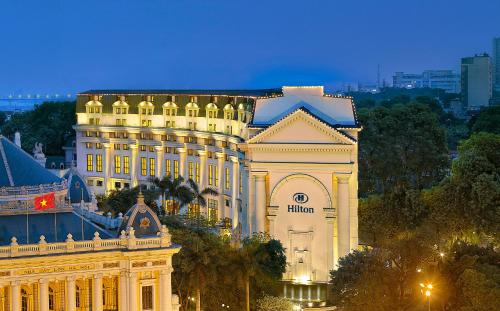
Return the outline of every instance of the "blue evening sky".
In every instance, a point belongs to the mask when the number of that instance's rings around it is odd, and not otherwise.
[[[410,71],[419,72],[426,69],[459,69],[460,58],[482,52],[491,52],[491,41],[494,36],[500,36],[500,1],[496,0],[363,0],[326,1],[303,0],[245,0],[143,0],[139,1],[97,0],[0,0],[0,97],[9,94],[72,93],[92,88],[256,88],[298,84],[309,85],[322,84],[332,88],[348,83],[376,81],[378,63],[381,68],[382,76],[389,81],[394,71]]]

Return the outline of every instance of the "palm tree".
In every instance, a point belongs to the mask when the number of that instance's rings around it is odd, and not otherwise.
[[[187,204],[193,200],[193,194],[191,190],[188,186],[184,184],[184,177],[180,176],[174,179],[168,178],[168,182],[166,184],[166,190],[167,198],[173,201],[173,208],[172,213],[177,214],[178,209]]]
[[[215,196],[219,195],[218,191],[212,188],[208,187],[200,191],[199,185],[193,180],[189,178],[188,182],[187,182],[191,190],[193,199],[192,202],[193,202],[197,205],[199,209],[207,207],[207,201],[205,197],[208,195]],[[197,221],[199,226],[200,210],[198,210],[196,213]]]
[[[160,215],[164,210],[165,212],[165,199],[166,191],[168,190],[169,186],[168,186],[171,181],[170,176],[166,176],[161,179],[160,180],[157,176],[151,179],[151,183],[160,190],[161,202],[160,211]]]

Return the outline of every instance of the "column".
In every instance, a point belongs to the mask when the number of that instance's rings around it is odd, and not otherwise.
[[[138,305],[137,300],[137,294],[138,296],[137,287],[137,273],[133,272],[129,273],[129,288],[128,292],[129,302],[129,310],[137,310]]]
[[[187,162],[187,151],[185,147],[181,148],[178,148],[179,156],[179,175],[186,179],[188,178],[188,176],[186,172],[187,165],[186,160]]]
[[[102,275],[100,274],[95,274],[93,280],[93,311],[101,311],[103,310],[102,287],[103,289],[102,282]]]
[[[119,311],[126,311],[128,310],[127,306],[128,302],[128,298],[127,291],[128,291],[127,284],[127,274],[126,272],[122,272],[120,273],[119,286]]]
[[[216,153],[217,159],[217,172],[218,176],[217,177],[219,182],[217,191],[219,192],[218,201],[218,208],[219,212],[218,213],[220,218],[230,217],[229,216],[226,211],[226,208],[224,200],[224,178],[223,180],[224,172],[224,168],[225,154],[222,152],[218,152]]]
[[[172,299],[171,276],[171,269],[165,269],[160,271],[159,293],[160,305],[160,311],[170,311],[172,307]]]
[[[341,175],[337,177],[337,204],[338,226],[338,233],[339,257],[344,256],[350,252],[350,221],[349,198],[349,175]]]
[[[247,232],[249,235],[254,232],[256,227],[254,215],[255,215],[255,190],[254,188],[255,184],[250,173],[250,170],[248,166],[248,162],[246,162],[244,168],[244,175],[248,181],[247,185],[248,185],[247,199],[248,203],[246,219],[247,226],[248,228],[248,232]]]
[[[328,271],[330,271],[334,268],[335,264],[334,257],[334,218],[330,217],[327,217],[326,220],[327,225],[326,229],[327,253],[327,267]]]
[[[207,151],[205,150],[198,150],[199,157],[200,161],[200,174],[199,172],[200,177],[200,181],[199,188],[202,189],[206,188],[207,184]]]
[[[255,232],[265,232],[266,205],[266,189],[265,184],[266,180],[265,179],[267,172],[253,172],[255,180],[255,207],[256,221],[256,225]]]
[[[68,311],[75,311],[76,309],[76,294],[75,281],[75,277],[73,276],[69,276],[66,280],[66,285],[67,301]]]
[[[130,166],[131,186],[135,188],[138,184],[138,156],[138,145],[136,144],[130,144]]]
[[[10,298],[12,309],[12,311],[21,311],[21,306],[20,301],[21,303],[20,289],[20,285],[19,281],[15,281],[11,283]]]
[[[103,161],[104,167],[103,168],[105,183],[105,193],[107,193],[112,190],[113,190],[112,184],[111,173],[111,152],[110,147],[112,146],[108,143],[103,143],[104,150],[105,152]]]
[[[39,296],[40,302],[40,311],[49,311],[49,295],[48,284],[48,280],[44,279],[40,279],[39,282],[40,298]]]
[[[155,146],[156,154],[156,177],[160,179],[164,176],[164,147],[162,146]]]
[[[231,214],[232,222],[232,228],[234,229],[238,226],[239,220],[239,211],[238,207],[239,187],[240,189],[239,182],[239,164],[238,157],[233,156],[231,157],[232,165],[232,175],[233,173],[232,180],[232,216]]]

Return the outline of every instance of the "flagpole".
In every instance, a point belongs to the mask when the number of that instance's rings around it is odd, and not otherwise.
[[[26,204],[27,202],[26,207],[26,230],[27,244],[29,244],[29,213],[28,209],[29,205],[27,201]],[[17,198],[17,195],[16,196]]]
[[[54,213],[54,228],[55,238],[55,242],[57,242],[57,212],[55,208]]]

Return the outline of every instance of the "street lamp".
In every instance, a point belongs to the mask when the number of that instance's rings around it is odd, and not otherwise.
[[[429,284],[420,283],[421,290],[423,294],[427,297],[428,307],[428,311],[432,310],[431,309],[431,301],[430,303],[431,297],[431,292],[433,288],[433,286],[430,282]]]

